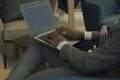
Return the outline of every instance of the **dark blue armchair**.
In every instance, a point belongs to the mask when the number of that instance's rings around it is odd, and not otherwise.
[[[98,30],[100,29],[100,25],[101,23],[106,24],[109,28],[113,23],[114,25],[114,22],[120,18],[120,12],[118,11],[118,7],[115,1],[116,0],[81,0],[81,5],[83,13],[85,24],[87,30]]]

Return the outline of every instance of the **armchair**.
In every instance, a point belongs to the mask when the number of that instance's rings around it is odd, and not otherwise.
[[[3,57],[4,68],[6,69],[7,67],[7,56],[8,54],[15,53],[14,51],[15,51],[14,49],[13,42],[12,42],[15,38],[28,34],[26,24],[24,21],[19,8],[19,5],[26,2],[31,1],[33,0],[0,0],[0,41],[1,53]]]
[[[100,24],[102,24],[100,23],[105,24],[109,27],[113,24],[114,24],[114,22],[120,18],[120,14],[118,10],[118,7],[115,1],[116,0],[81,0],[81,5],[83,13],[84,20],[85,22],[86,30],[99,30],[100,28]]]

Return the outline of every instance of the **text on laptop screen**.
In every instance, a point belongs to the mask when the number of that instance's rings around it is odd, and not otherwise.
[[[50,5],[44,4],[46,5],[35,6],[30,8],[26,8],[24,11],[24,17],[25,17],[28,24],[28,28],[29,27],[32,34],[38,32],[38,31],[46,28],[47,30],[50,26],[51,27],[55,26],[56,23],[55,23],[53,15],[49,6]]]

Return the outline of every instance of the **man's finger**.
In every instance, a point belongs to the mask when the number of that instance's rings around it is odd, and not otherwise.
[[[48,39],[44,38],[43,39],[43,40],[51,44],[53,44],[52,40],[47,38]]]
[[[62,34],[65,35],[66,33],[67,32],[63,31]]]
[[[55,32],[58,34],[62,34],[63,30],[56,29]]]

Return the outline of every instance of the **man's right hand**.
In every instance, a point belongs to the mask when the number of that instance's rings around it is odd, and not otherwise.
[[[67,38],[75,40],[80,40],[84,38],[84,32],[80,32],[76,30],[74,30],[70,28],[62,26],[62,27],[57,28],[56,31],[57,32],[61,34]]]

